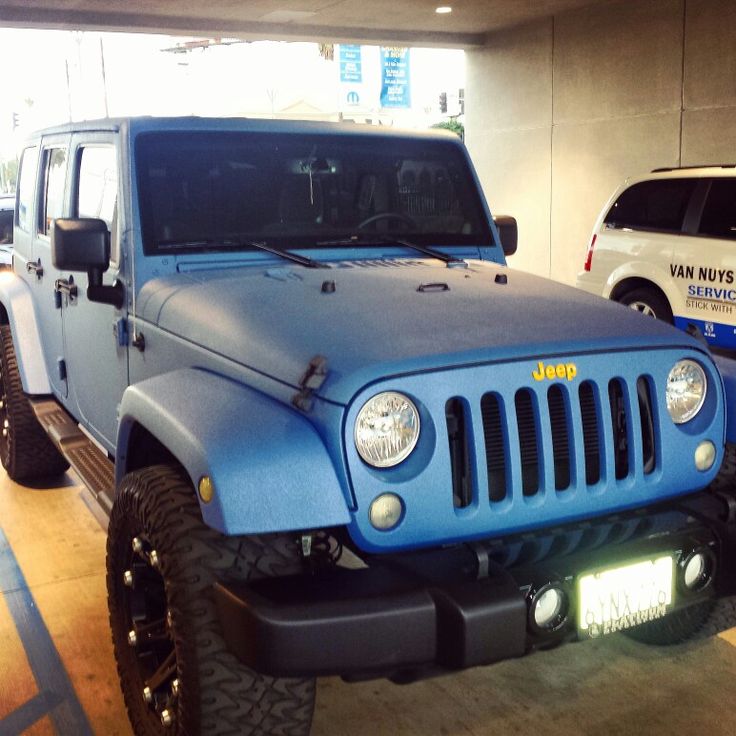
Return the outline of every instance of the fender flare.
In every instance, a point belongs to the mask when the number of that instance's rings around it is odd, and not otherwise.
[[[126,451],[132,428],[139,423],[170,451],[187,471],[195,489],[203,475],[213,480],[215,492],[211,502],[205,503],[199,498],[203,519],[207,525],[225,534],[252,534],[346,525],[351,520],[346,500],[325,445],[314,427],[304,416],[263,394],[230,379],[199,369],[185,368],[148,379],[127,388],[121,401],[116,464],[116,486],[120,481],[126,465]]]
[[[711,355],[721,375],[724,386],[726,425],[726,441],[731,444],[736,443],[736,360],[717,355]]]
[[[37,317],[35,311],[31,289],[25,281],[12,271],[7,270],[0,273],[0,302],[5,309],[10,326],[23,389],[27,394],[36,395],[51,394],[52,390],[48,377]]]

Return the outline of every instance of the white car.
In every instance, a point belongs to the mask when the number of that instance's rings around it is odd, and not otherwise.
[[[649,175],[628,179],[613,195],[603,209],[594,227],[583,270],[577,277],[577,287],[616,301],[685,329],[695,326],[712,346],[736,349],[736,164],[727,165],[655,170]]]

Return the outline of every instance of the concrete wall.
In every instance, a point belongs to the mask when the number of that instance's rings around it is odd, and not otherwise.
[[[510,260],[513,266],[572,284],[582,264],[594,221],[614,189],[625,177],[663,166],[736,161],[736,0],[627,0],[565,13],[489,37],[485,47],[467,52],[466,139],[494,213],[515,215],[519,223],[519,252]]]

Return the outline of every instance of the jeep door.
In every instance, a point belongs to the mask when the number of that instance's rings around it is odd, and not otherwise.
[[[67,214],[69,210],[67,185],[70,137],[68,133],[43,137],[40,148],[39,165],[35,176],[36,194],[31,212],[19,212],[19,225],[24,222],[31,239],[30,257],[25,264],[19,263],[16,268],[30,285],[36,310],[49,380],[55,394],[62,398],[67,397],[66,366],[64,356],[61,310],[55,286],[60,275],[53,265],[51,255],[50,235],[54,220]],[[21,183],[26,175],[24,162]],[[29,155],[29,164],[33,161]]]
[[[69,408],[90,433],[110,451],[114,449],[118,424],[117,410],[122,394],[128,383],[128,362],[126,334],[127,309],[117,309],[110,305],[88,301],[86,293],[88,276],[81,273],[63,273],[63,277],[77,287],[75,296],[64,293],[63,318],[64,342],[69,389]],[[103,284],[110,285],[118,278],[122,279],[120,247],[121,219],[118,214],[119,170],[115,133],[75,133],[70,148],[70,216],[75,217],[99,218],[105,221],[111,234],[111,250],[110,267],[103,277]]]

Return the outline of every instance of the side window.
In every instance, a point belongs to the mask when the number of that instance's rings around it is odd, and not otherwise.
[[[76,211],[78,217],[98,218],[104,220],[111,231],[115,212],[117,193],[117,174],[116,153],[114,147],[108,146],[90,146],[81,149],[79,157],[79,172]]]
[[[709,192],[702,215],[698,233],[708,236],[732,239],[736,239],[736,179],[714,179]]]
[[[24,150],[22,155],[18,191],[17,226],[24,231],[30,233],[31,226],[30,213],[34,194],[38,157],[38,147],[29,147]]]
[[[665,179],[635,184],[621,194],[608,213],[605,219],[605,224],[611,227],[680,232],[688,205],[697,180],[693,179]]]
[[[40,234],[49,235],[53,220],[63,215],[64,189],[66,172],[67,154],[66,150],[61,148],[52,148],[44,151],[44,185],[41,206],[39,210],[39,218],[38,229]]]
[[[13,240],[13,210],[0,210],[0,245],[12,244]]]

